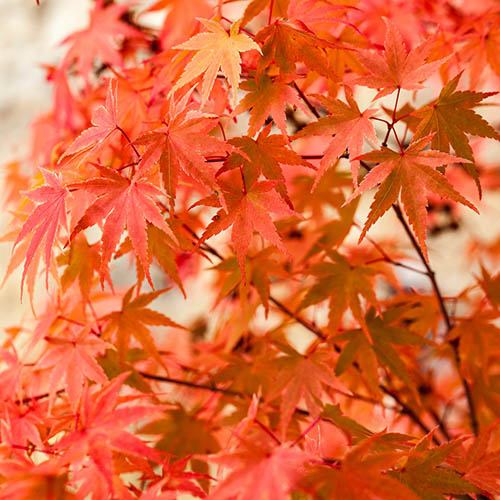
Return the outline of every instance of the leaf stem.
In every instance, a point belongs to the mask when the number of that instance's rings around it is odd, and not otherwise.
[[[274,6],[274,0],[271,0],[270,3],[269,10],[268,25],[270,25],[272,21],[272,17]]]

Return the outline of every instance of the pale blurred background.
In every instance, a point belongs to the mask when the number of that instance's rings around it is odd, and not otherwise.
[[[58,45],[71,32],[86,25],[90,0],[45,0],[37,8],[35,0],[0,0],[0,165],[25,155],[30,139],[30,124],[34,117],[50,107],[51,90],[45,79],[45,73],[41,65],[45,63],[56,63],[64,53],[64,49]],[[0,290],[0,327],[9,326],[19,321],[27,307],[27,300],[21,305],[19,290],[19,273],[15,273]],[[0,244],[0,280],[2,279],[10,257],[11,244]],[[3,212],[0,221],[0,235],[6,231],[7,215]]]
[[[90,0],[44,0],[38,8],[33,0],[0,0],[0,100],[0,163],[4,164],[12,159],[23,157],[29,144],[30,132],[30,123],[37,114],[48,109],[50,105],[51,93],[41,65],[45,63],[54,64],[62,57],[64,50],[59,44],[67,35],[87,24]],[[430,240],[429,245],[432,262],[445,293],[458,293],[464,285],[468,284],[478,268],[478,262],[472,266],[465,257],[469,231],[488,241],[494,241],[500,232],[500,196],[488,194],[481,208],[481,218],[468,210],[462,210],[461,231],[446,232]],[[16,324],[24,315],[28,307],[27,300],[21,305],[19,291],[20,277],[19,272],[11,277],[0,291],[0,328]],[[402,230],[389,214],[381,223],[376,225],[371,235],[377,238],[385,235],[394,236]],[[1,244],[0,249],[0,278],[4,275],[11,251],[10,244]],[[200,297],[206,294],[197,286],[196,294],[200,300],[190,298],[190,307],[196,304],[198,310],[208,306]],[[427,279],[415,274],[407,277],[413,286],[428,287]],[[487,155],[491,160],[500,157],[500,148],[489,142]],[[363,201],[359,216],[362,221],[371,200],[367,196]],[[0,235],[6,231],[7,216],[4,212],[0,218]],[[486,108],[482,111],[491,121],[495,121],[495,109]],[[192,316],[193,310],[184,308],[180,315]],[[176,319],[181,320],[178,314]]]

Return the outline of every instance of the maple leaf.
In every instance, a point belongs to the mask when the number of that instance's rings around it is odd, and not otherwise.
[[[409,292],[400,294],[394,297],[386,307],[397,315],[399,324],[411,331],[423,337],[431,335],[433,339],[438,332],[441,321],[441,314],[438,301],[431,295],[416,295]]]
[[[366,368],[367,376],[375,375],[375,380],[378,380],[377,371],[370,362],[370,359],[360,360],[369,351],[374,355],[379,365],[383,366],[405,383],[406,386],[412,390],[414,395],[417,395],[415,384],[402,355],[398,350],[397,346],[422,346],[430,344],[428,340],[408,330],[393,325],[391,321],[391,312],[386,312],[380,317],[376,317],[373,308],[367,314],[363,322],[366,326],[364,330],[352,330],[333,337],[337,342],[348,341],[337,360],[334,373],[339,377],[357,358],[362,369]],[[369,336],[367,339],[367,331]]]
[[[345,19],[344,16],[350,9],[358,10],[347,3],[338,2],[330,0],[287,0],[287,10],[286,15],[276,16],[277,17],[283,17],[294,20],[299,24],[316,33],[327,33],[331,35],[334,30],[332,29],[334,24],[342,23],[349,27],[353,32],[361,34],[354,25]]]
[[[208,32],[200,33],[174,48],[193,51],[198,51],[185,68],[180,78],[173,87],[172,92],[182,87],[199,76],[203,73],[201,94],[202,106],[207,102],[218,72],[220,68],[228,80],[232,91],[232,106],[236,106],[237,98],[236,94],[240,79],[241,67],[241,60],[240,53],[253,50],[261,51],[260,46],[247,35],[239,32],[240,22],[232,24],[229,35],[218,22],[205,19],[199,19]]]
[[[331,367],[333,363],[333,356],[331,351],[317,349],[313,352],[302,355],[290,346],[281,344],[285,356],[280,356],[272,361],[275,372],[275,380],[268,400],[272,400],[279,395],[280,399],[280,426],[284,436],[293,415],[300,401],[304,399],[307,409],[315,419],[323,408],[323,396],[326,388],[335,386],[334,376]]]
[[[156,444],[157,449],[170,453],[174,456],[179,458],[196,454],[202,454],[217,453],[220,449],[220,445],[211,427],[209,422],[198,417],[195,413],[189,412],[180,406],[177,408],[167,411],[165,415],[159,420],[154,421],[141,428],[141,434],[162,436]],[[187,435],[190,439],[186,440]]]
[[[147,233],[148,251],[151,258],[179,288],[186,298],[186,293],[179,273],[177,260],[182,253],[182,250],[174,250],[172,247],[172,241],[164,232],[148,222],[147,227]],[[131,239],[127,237],[120,246],[115,255],[116,259],[133,251]],[[140,288],[145,278],[145,274],[140,263],[135,256],[136,264],[137,284]],[[192,251],[192,243],[189,250]]]
[[[353,444],[355,445],[373,435],[374,433],[356,421],[343,414],[339,405],[326,404],[322,413],[322,418],[330,422],[344,432],[348,438],[349,444]]]
[[[283,21],[277,20],[260,31],[256,36],[256,41],[263,43],[262,52],[263,56],[259,62],[258,69],[262,74],[264,69],[275,63],[280,70],[280,76],[283,78],[296,76],[296,64],[300,62],[304,63],[312,70],[326,77],[330,76],[330,68],[325,48],[336,48],[337,44],[331,43],[316,36],[311,32],[296,28],[290,24]]]
[[[468,69],[470,84],[470,88],[476,88],[481,81],[482,76],[489,67],[496,76],[500,76],[500,61],[497,48],[500,41],[500,30],[498,24],[498,10],[493,8],[481,16],[467,16],[467,20],[462,26],[460,33],[463,42],[463,46],[459,50],[458,57],[468,65]]]
[[[386,34],[384,44],[384,56],[366,50],[358,51],[358,59],[369,73],[356,79],[355,83],[372,88],[381,89],[377,94],[377,98],[387,95],[398,89],[416,90],[422,88],[421,83],[430,76],[444,63],[444,59],[427,63],[425,62],[431,50],[431,44],[426,42],[408,52],[401,34],[394,23],[386,20]]]
[[[455,76],[441,91],[439,96],[436,100],[417,110],[412,114],[420,120],[414,134],[414,140],[434,133],[431,144],[433,149],[449,153],[451,145],[456,155],[474,162],[473,152],[466,134],[483,137],[499,139],[498,133],[491,125],[472,109],[484,99],[497,94],[494,92],[483,93],[470,91],[455,91],[462,73]],[[481,190],[477,172],[473,165],[465,164],[466,169],[476,181],[480,194]]]
[[[72,189],[82,189],[96,197],[79,220],[72,232],[70,241],[81,231],[106,219],[103,227],[101,265],[100,270],[102,282],[108,273],[108,264],[118,244],[123,231],[126,226],[134,251],[138,258],[149,282],[152,286],[152,280],[149,272],[150,258],[148,254],[147,231],[147,222],[151,223],[175,241],[175,237],[163,217],[154,198],[163,195],[161,191],[148,181],[140,170],[130,180],[124,177],[117,171],[101,165],[93,164],[101,172],[101,177],[92,178],[82,182],[70,185]]]
[[[482,431],[466,449],[463,444],[448,457],[448,463],[461,473],[463,478],[489,494],[493,496],[500,495],[500,478],[497,471],[500,470],[500,451],[488,451],[489,445],[492,441],[492,433],[498,426],[498,421]]]
[[[296,90],[287,83],[283,81],[272,79],[268,75],[264,74],[260,76],[257,76],[255,80],[251,79],[242,82],[240,88],[248,92],[244,98],[239,103],[234,112],[236,115],[244,112],[250,110],[250,117],[249,122],[248,135],[252,136],[256,134],[270,115],[277,126],[285,137],[287,136],[285,109],[287,105],[294,106],[305,109],[298,95]]]
[[[199,481],[205,479],[213,479],[208,475],[186,470],[189,461],[189,457],[187,457],[173,462],[169,460],[168,462],[162,465],[163,478],[148,487],[146,491],[140,496],[141,500],[157,500],[160,498],[168,498],[172,495],[176,496],[180,492],[186,493],[193,497],[202,498],[206,498],[205,492],[198,484]]]
[[[247,256],[245,272],[248,280],[243,279],[237,259],[234,257],[227,258],[212,269],[214,269],[225,276],[220,281],[220,290],[216,301],[217,305],[224,297],[230,296],[237,292],[240,301],[245,302],[248,296],[249,284],[253,286],[257,292],[267,314],[269,309],[270,284],[271,284],[270,274],[276,274],[284,276],[277,262],[272,258],[276,251],[275,247],[269,247],[252,256]]]
[[[244,26],[263,11],[268,6],[270,10],[268,19],[271,20],[273,15],[276,17],[287,17],[287,13],[290,0],[251,0],[245,9],[241,23]]]
[[[19,500],[29,500],[35,498],[55,498],[63,500],[75,498],[65,489],[68,482],[68,473],[66,469],[62,467],[60,460],[49,460],[35,465],[31,460],[16,461],[12,460],[3,460],[0,464],[0,474],[2,477],[2,483],[0,487],[0,498],[4,499],[15,498]]]
[[[269,135],[272,126],[268,125],[259,135],[255,141],[248,136],[242,137],[236,137],[229,140],[230,144],[236,148],[236,152],[231,154],[217,174],[220,175],[224,172],[238,168],[242,168],[245,183],[251,185],[263,174],[268,180],[276,181],[275,189],[290,206],[292,205],[287,192],[285,177],[282,170],[282,165],[301,166],[311,168],[315,168],[291,149],[286,147],[287,143],[283,136],[274,134]]]
[[[412,114],[421,120],[415,132],[415,138],[420,138],[434,133],[431,144],[434,149],[446,152],[452,147],[457,155],[472,161],[473,157],[472,149],[469,144],[466,134],[483,137],[498,139],[499,135],[491,125],[472,109],[485,99],[498,93],[495,92],[456,91],[462,73],[459,73],[456,77],[449,81],[441,91],[439,96],[436,100],[417,110]]]
[[[426,210],[427,201],[426,192],[431,191],[443,197],[461,203],[478,213],[476,207],[456,191],[443,174],[436,171],[437,167],[453,163],[462,162],[466,160],[439,151],[423,149],[433,140],[431,135],[411,142],[405,150],[398,152],[388,148],[384,148],[362,155],[357,159],[379,163],[366,176],[348,200],[349,201],[375,186],[380,184],[370,208],[370,212],[361,233],[359,240],[363,239],[370,227],[400,198],[405,212],[411,225],[424,256],[428,260],[425,231],[427,215]]]
[[[81,162],[91,154],[100,150],[118,128],[117,82],[110,79],[106,96],[105,104],[100,106],[93,112],[91,122],[93,126],[85,130],[71,143],[59,160],[59,163],[64,165],[67,161],[68,156],[78,155]]]
[[[134,299],[132,299],[132,294],[135,287],[131,287],[123,297],[122,302],[121,310],[112,312],[101,318],[107,322],[104,333],[105,337],[109,338],[115,335],[118,354],[120,360],[124,361],[130,342],[131,338],[135,338],[143,347],[145,351],[162,365],[164,364],[162,359],[158,351],[154,340],[148,327],[151,326],[164,326],[183,329],[182,326],[176,323],[160,312],[145,307],[148,305],[167,290],[160,290],[153,292],[139,295]]]
[[[391,476],[395,477],[415,492],[421,498],[432,500],[440,500],[445,495],[461,495],[477,493],[476,487],[466,480],[456,471],[445,465],[446,458],[461,444],[459,439],[433,449],[429,448],[433,434],[429,434],[420,440],[414,448],[410,450],[408,457],[403,469],[397,472],[390,472]]]
[[[26,256],[23,271],[21,285],[21,296],[23,289],[23,285],[29,268],[39,247],[45,242],[44,251],[44,257],[46,268],[46,285],[48,288],[48,277],[54,243],[58,230],[61,225],[66,226],[66,207],[65,202],[68,192],[61,182],[56,174],[44,169],[40,169],[45,182],[44,185],[29,192],[27,195],[32,201],[39,203],[35,208],[23,225],[18,235],[14,244],[13,249],[32,232],[31,240],[26,252]]]
[[[254,230],[260,233],[266,240],[280,249],[283,253],[287,254],[287,250],[282,241],[271,218],[270,213],[283,218],[297,215],[283,200],[275,190],[276,181],[258,181],[248,186],[244,179],[243,184],[235,182],[220,182],[227,209],[220,209],[206,228],[199,241],[199,245],[211,237],[232,226],[231,238],[242,275],[245,276],[245,260]],[[202,200],[198,203],[203,204],[209,202],[215,203],[216,199]]]
[[[91,334],[89,328],[82,328],[78,334],[73,333],[69,338],[47,337],[45,339],[49,345],[48,349],[38,362],[37,367],[42,369],[50,368],[50,402],[52,405],[59,383],[62,379],[73,411],[77,408],[82,394],[85,380],[89,379],[99,384],[105,384],[108,380],[103,370],[95,360],[95,356],[103,354],[107,347],[111,347],[108,343]]]
[[[449,338],[451,342],[459,341],[460,365],[464,376],[469,380],[475,380],[481,378],[486,382],[490,377],[490,372],[496,358],[500,352],[500,329],[494,324],[498,314],[494,312],[483,312],[477,311],[473,316],[463,319],[454,326],[449,333]]]
[[[140,170],[147,171],[154,163],[159,162],[164,188],[171,199],[175,199],[181,172],[185,174],[189,179],[204,188],[216,189],[215,173],[206,162],[205,157],[212,155],[225,155],[233,148],[209,134],[217,125],[217,120],[194,110],[193,106],[189,104],[190,91],[178,101],[171,100],[165,117],[163,126],[146,133],[141,136],[136,140],[136,144],[145,146],[146,150],[143,155],[140,166]]]
[[[179,255],[172,250],[168,236],[163,231],[150,223],[147,230],[148,234],[148,245],[149,251],[163,271],[171,278],[173,282],[177,284],[185,297],[186,295],[177,267],[176,257]]]
[[[377,139],[371,118],[377,110],[369,109],[361,112],[350,90],[346,89],[347,104],[337,99],[329,99],[318,96],[319,102],[329,111],[329,116],[319,118],[316,122],[310,123],[295,135],[294,139],[311,136],[329,136],[334,135],[321,160],[319,169],[312,189],[316,189],[323,175],[347,149],[349,153],[352,175],[354,185],[358,186],[359,162],[358,157],[362,152],[362,148],[365,138],[373,145],[377,144]]]
[[[365,438],[361,443],[350,449],[340,464],[334,463],[330,465],[315,465],[308,470],[301,484],[306,492],[315,491],[318,498],[341,498],[347,500],[357,500],[362,497],[371,500],[398,500],[402,499],[415,500],[421,498],[410,489],[387,473],[404,455],[403,450],[406,446],[407,437],[403,435],[379,433]]]
[[[365,330],[366,328],[363,311],[360,298],[364,298],[368,304],[377,306],[378,302],[373,289],[375,277],[377,273],[377,269],[367,266],[353,267],[345,257],[335,252],[327,252],[330,260],[313,265],[309,272],[319,279],[307,292],[300,305],[300,309],[305,308],[329,298],[329,326],[334,332],[340,325],[342,317],[346,310],[350,309],[354,317]],[[332,283],[338,285],[332,288]]]
[[[494,308],[500,309],[500,273],[489,273],[481,264],[481,278],[477,280],[479,284],[483,290],[487,298]]]
[[[56,443],[55,448],[62,452],[62,459],[70,463],[75,463],[89,457],[97,469],[102,478],[106,481],[109,492],[113,492],[113,451],[123,455],[130,455],[155,461],[159,461],[160,456],[158,452],[148,446],[138,438],[125,430],[129,426],[147,418],[154,417],[161,413],[161,407],[149,405],[120,406],[119,395],[122,384],[129,373],[124,373],[111,381],[98,392],[93,394],[87,389],[84,393],[81,403],[81,409],[76,430],[69,432],[60,440]]]
[[[231,470],[228,476],[220,482],[211,494],[212,500],[250,500],[256,498],[282,500],[287,500],[293,487],[299,478],[304,465],[310,458],[306,453],[298,448],[284,445],[271,446],[265,442],[258,445],[211,457],[211,461]]]
[[[100,261],[99,244],[90,245],[83,234],[78,234],[74,239],[69,249],[63,254],[59,256],[58,263],[67,265],[61,277],[61,284],[63,291],[68,290],[71,285],[77,280],[79,287],[82,296],[85,300],[89,300],[95,270],[99,267]]]
[[[75,32],[63,40],[62,44],[72,44],[61,64],[67,69],[76,59],[79,73],[85,77],[91,72],[93,62],[98,56],[103,63],[122,67],[123,63],[122,57],[117,48],[115,41],[117,37],[138,38],[143,38],[143,34],[138,30],[120,19],[130,9],[127,4],[108,4],[103,0],[97,0],[91,14],[88,28]]]

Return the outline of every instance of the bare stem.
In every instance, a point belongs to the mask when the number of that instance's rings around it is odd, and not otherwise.
[[[434,272],[424,255],[403,215],[401,208],[397,205],[393,205],[393,209],[397,217],[404,229],[412,245],[425,268],[433,289],[434,294],[438,302],[446,327],[448,333],[453,327],[453,323],[446,307],[444,297],[437,282]],[[452,349],[458,375],[462,384],[469,409],[469,413],[472,430],[476,436],[479,430],[479,426],[477,418],[476,411],[471,388],[468,382],[462,374],[460,370],[460,357],[458,340],[447,341]]]
[[[116,129],[120,132],[127,141],[130,146],[133,150],[137,157],[140,158],[141,156],[137,149],[133,143],[128,135],[120,126],[116,125]]]
[[[171,377],[153,374],[141,371],[137,372],[145,378],[150,380],[154,380],[159,382],[168,383],[176,385],[188,387],[194,389],[204,390],[223,394],[239,398],[244,398],[248,396],[240,392],[227,389],[223,388],[213,385],[197,383],[185,380],[180,379],[176,379]]]
[[[320,114],[317,110],[312,104],[304,93],[300,88],[294,80],[292,84],[301,98],[307,106],[308,108],[314,116],[318,119],[322,116]]]

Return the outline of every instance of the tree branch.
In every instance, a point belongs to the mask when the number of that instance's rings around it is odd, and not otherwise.
[[[308,108],[314,116],[318,119],[322,116],[320,114],[317,110],[313,104],[312,106],[312,104],[304,93],[300,88],[294,80],[292,84],[295,89]]]
[[[425,257],[408,224],[405,219],[401,209],[398,205],[393,205],[393,209],[399,221],[403,227],[412,245],[425,268],[433,289],[434,294],[437,300],[444,320],[446,325],[447,333],[453,328],[453,323],[447,310],[444,298],[436,279],[435,273]],[[454,360],[456,365],[456,369],[462,385],[469,409],[471,428],[474,434],[477,435],[479,430],[479,424],[477,419],[476,410],[471,388],[468,382],[462,374],[460,368],[461,363],[459,351],[459,341],[456,339],[448,342],[453,352]]]

